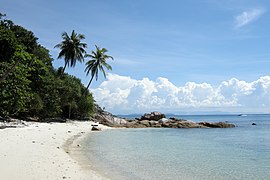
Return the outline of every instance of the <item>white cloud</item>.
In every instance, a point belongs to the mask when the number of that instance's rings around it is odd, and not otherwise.
[[[224,111],[227,109],[233,108],[237,111],[237,108],[245,108],[251,110],[260,110],[270,106],[270,76],[264,76],[255,81],[251,82],[242,81],[235,78],[233,78],[227,81],[223,81],[219,86],[215,87],[207,83],[203,83],[187,82],[184,86],[178,87],[176,86],[167,79],[162,77],[157,78],[155,81],[145,78],[139,80],[133,79],[130,77],[122,76],[114,74],[109,74],[108,79],[101,84],[98,88],[92,90],[95,98],[99,105],[114,113],[141,113],[149,111],[158,110],[164,112],[178,112],[182,109],[188,109],[192,108],[197,110],[204,109],[213,110],[218,109]]]
[[[242,12],[241,14],[235,17],[235,26],[236,28],[240,28],[252,22],[253,22],[258,19],[261,15],[265,13],[265,11],[266,10],[257,8],[255,9],[254,9],[247,11]]]

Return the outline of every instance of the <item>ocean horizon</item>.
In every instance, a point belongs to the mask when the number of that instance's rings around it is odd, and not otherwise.
[[[84,141],[85,147],[85,156],[91,163],[91,167],[105,177],[112,179],[197,179],[270,179],[270,115],[261,114],[244,116],[232,115],[188,115],[176,116],[180,118],[195,121],[195,122],[204,121],[214,122],[225,121],[235,124],[236,128],[220,129],[182,129],[160,128],[126,129],[115,129],[89,135]]]

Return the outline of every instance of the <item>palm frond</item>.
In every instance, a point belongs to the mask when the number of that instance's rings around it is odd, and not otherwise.
[[[100,49],[96,44],[95,46],[96,50],[95,51],[91,51],[91,54],[86,54],[83,56],[90,59],[86,62],[86,66],[85,70],[87,77],[91,71],[91,78],[88,85],[87,86],[87,90],[91,83],[94,76],[97,81],[98,79],[99,72],[100,70],[106,79],[106,72],[104,68],[104,67],[108,70],[112,70],[112,67],[106,62],[108,58],[113,60],[113,57],[106,54],[105,53],[109,51],[105,48]]]
[[[106,78],[106,73],[102,65],[100,65],[99,67],[100,71],[103,73],[105,80]]]
[[[86,53],[85,49],[87,46],[87,44],[80,41],[86,38],[85,37],[83,34],[77,34],[73,29],[70,36],[65,32],[62,33],[62,42],[61,42],[53,47],[55,48],[59,48],[60,50],[58,57],[58,59],[63,58],[64,58],[65,61],[68,61],[67,65],[69,68],[69,66],[73,67],[75,66],[77,61],[82,62],[83,62],[84,58],[84,54]]]

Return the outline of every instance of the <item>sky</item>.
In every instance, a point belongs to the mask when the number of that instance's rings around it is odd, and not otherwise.
[[[202,113],[270,113],[270,6],[270,2],[266,0],[149,0],[80,0],[76,1],[66,0],[24,0],[0,0],[0,12],[6,14],[8,18],[30,30],[39,38],[39,43],[49,49],[51,55],[54,60],[53,64],[56,69],[64,65],[63,59],[56,59],[60,50],[53,47],[61,41],[61,33],[65,31],[70,34],[73,29],[78,33],[84,34],[86,38],[84,42],[88,44],[87,53],[95,49],[95,45],[108,49],[108,55],[114,56],[114,60],[107,61],[114,68],[108,72],[107,80],[100,73],[99,80],[91,84],[90,89],[99,105],[114,114],[121,114],[142,113],[152,111],[161,111],[165,113],[187,114]],[[75,68],[67,68],[66,72],[80,78],[86,86],[90,78],[85,75],[85,65],[78,63]]]

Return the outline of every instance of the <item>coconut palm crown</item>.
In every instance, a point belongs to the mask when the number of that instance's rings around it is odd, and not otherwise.
[[[80,41],[86,38],[85,37],[83,34],[78,34],[73,30],[71,34],[71,36],[69,36],[66,32],[62,33],[62,37],[63,41],[55,46],[54,48],[59,48],[60,50],[60,52],[58,56],[58,59],[64,58],[65,64],[61,75],[61,77],[64,72],[66,68],[66,66],[71,67],[75,67],[76,63],[76,61],[83,62],[84,60],[84,54],[86,53],[85,48],[87,48],[87,44]]]
[[[103,74],[106,79],[106,73],[104,69],[104,67],[108,70],[112,70],[112,67],[106,62],[108,59],[112,59],[113,61],[113,57],[105,54],[108,50],[104,48],[100,49],[99,47],[95,45],[96,49],[96,51],[92,51],[91,54],[86,54],[86,57],[90,57],[90,60],[86,62],[86,67],[85,69],[86,75],[90,75],[88,74],[91,73],[91,78],[86,88],[86,90],[88,89],[94,77],[98,80],[98,74],[100,70]]]

